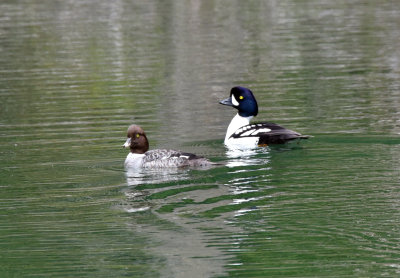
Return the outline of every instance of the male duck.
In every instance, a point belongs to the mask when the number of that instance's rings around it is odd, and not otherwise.
[[[149,147],[149,142],[143,129],[137,125],[130,125],[127,131],[127,139],[123,147],[131,149],[125,161],[125,167],[128,168],[172,168],[192,166],[195,167],[212,165],[213,163],[206,159],[206,158],[195,155],[195,154],[172,150],[160,149],[148,151]]]
[[[272,144],[280,144],[297,139],[306,139],[310,137],[291,130],[290,130],[273,123],[260,123],[250,124],[250,120],[258,114],[258,107],[257,102],[251,90],[244,87],[237,86],[231,89],[230,97],[221,101],[220,104],[231,106],[237,109],[238,113],[232,120],[228,127],[224,142],[225,145],[230,148],[241,149],[247,149],[264,146]]]

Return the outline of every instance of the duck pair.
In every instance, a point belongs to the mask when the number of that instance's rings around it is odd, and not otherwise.
[[[239,111],[234,117],[228,127],[225,138],[224,143],[228,148],[235,149],[252,149],[258,147],[263,147],[272,144],[282,144],[290,141],[310,138],[306,136],[273,123],[262,123],[250,124],[250,120],[258,114],[258,104],[251,90],[247,88],[238,86],[231,89],[230,96],[226,99],[220,101],[220,104],[227,105],[235,108]],[[187,153],[179,151],[161,149],[149,151],[149,145],[148,140],[144,131],[140,126],[135,125],[131,125],[128,129],[127,135],[128,139],[123,146],[131,149],[125,161],[125,167],[130,168],[155,168],[208,166],[214,164],[207,159],[191,153]]]

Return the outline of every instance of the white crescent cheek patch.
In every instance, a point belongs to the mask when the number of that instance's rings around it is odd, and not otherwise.
[[[234,95],[232,95],[231,100],[233,105],[235,106],[239,106],[239,104]]]

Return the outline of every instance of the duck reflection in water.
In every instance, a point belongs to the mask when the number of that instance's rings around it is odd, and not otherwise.
[[[226,166],[231,168],[243,166],[262,165],[269,164],[270,160],[270,148],[260,148],[258,149],[249,149],[245,150],[235,149],[227,149],[226,156],[228,159]]]

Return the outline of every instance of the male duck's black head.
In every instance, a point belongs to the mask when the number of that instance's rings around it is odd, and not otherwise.
[[[251,90],[247,88],[238,86],[232,88],[230,93],[230,97],[221,101],[220,100],[220,104],[231,106],[237,109],[240,116],[244,117],[257,116],[258,112],[258,107],[257,102]]]
[[[140,126],[136,125],[130,125],[127,131],[127,136],[128,138],[123,147],[127,148],[129,147],[131,152],[133,153],[142,154],[148,151],[149,147],[149,145],[148,140],[144,131]]]

